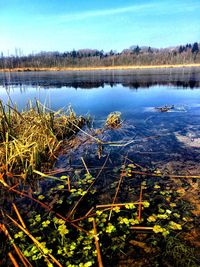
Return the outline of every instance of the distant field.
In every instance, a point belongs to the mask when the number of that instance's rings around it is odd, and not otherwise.
[[[145,65],[141,66],[137,65],[128,66],[110,66],[90,67],[72,67],[60,68],[56,67],[50,68],[19,68],[7,69],[9,68],[4,69],[0,69],[0,72],[14,72],[33,71],[81,71],[100,70],[119,70],[138,69],[155,69],[176,68],[195,67],[200,67],[200,63],[196,64],[187,64],[167,65]]]

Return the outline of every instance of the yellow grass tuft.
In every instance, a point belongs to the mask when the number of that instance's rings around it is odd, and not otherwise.
[[[109,114],[106,120],[106,124],[105,122],[107,128],[114,129],[116,129],[120,127],[121,125],[121,113],[119,112],[113,112]]]
[[[13,173],[19,175],[26,180],[27,174],[31,174],[33,170],[41,170],[41,168],[48,167],[51,162],[56,158],[56,154],[64,138],[69,138],[79,130],[74,125],[82,127],[85,122],[84,118],[76,116],[75,112],[70,108],[65,112],[61,110],[56,112],[50,110],[43,106],[37,101],[34,108],[31,103],[26,111],[19,112],[16,107],[4,106],[0,101],[0,171],[6,171],[6,173]]]

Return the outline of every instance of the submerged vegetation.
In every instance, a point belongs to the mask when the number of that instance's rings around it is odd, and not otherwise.
[[[183,198],[184,188],[189,188],[190,184],[186,180],[195,178],[199,181],[200,176],[178,176],[162,173],[157,169],[147,169],[137,164],[126,156],[122,165],[107,168],[111,155],[102,155],[102,146],[113,145],[113,142],[104,142],[95,135],[88,134],[86,129],[81,129],[87,121],[81,116],[77,116],[70,107],[67,112],[61,111],[55,112],[36,102],[34,107],[30,102],[26,110],[20,112],[15,106],[9,104],[5,107],[1,102],[0,109],[0,142],[0,155],[1,159],[0,174],[1,205],[0,210],[0,239],[4,242],[0,242],[0,266],[49,266],[83,267],[98,266],[192,266],[200,266],[200,260],[198,247],[192,248],[187,236],[193,228],[198,230],[198,217],[193,214],[194,206]],[[82,167],[79,166],[55,170],[50,170],[63,142],[69,143],[69,138],[73,137],[79,130],[98,145],[98,158],[102,160],[101,168],[91,168],[85,160],[81,157]],[[118,111],[108,115],[103,129],[94,130],[95,134],[107,131],[118,131],[122,123],[121,115]],[[37,187],[30,182],[36,174],[43,179]],[[104,172],[108,181],[105,188],[102,176]],[[129,144],[114,143],[120,146]],[[109,183],[109,177],[113,177]]]
[[[2,238],[7,238],[9,242],[1,244],[0,251],[14,251],[12,255],[15,259],[19,257],[27,264],[21,266],[98,266],[116,266],[125,260],[130,260],[130,266],[153,266],[164,266],[167,262],[169,266],[199,266],[198,249],[192,249],[188,243],[183,240],[184,232],[189,232],[195,225],[195,220],[192,216],[192,206],[186,202],[182,200],[181,193],[177,190],[177,185],[168,181],[167,177],[162,176],[156,169],[150,177],[136,173],[143,172],[143,168],[129,163],[114,171],[120,178],[110,184],[108,189],[111,193],[104,193],[105,200],[100,204],[101,195],[98,191],[99,186],[96,182],[100,174],[95,177],[87,170],[82,169],[77,173],[60,176],[60,180],[50,185],[45,192],[35,192],[31,194],[23,194],[26,200],[21,199],[20,203],[16,204],[12,203],[12,216],[5,209],[1,209],[1,232]],[[18,195],[21,191],[15,188],[14,192],[10,187],[10,191]],[[99,172],[103,171],[108,158],[106,158],[105,163]],[[18,209],[20,205],[27,208],[23,210]],[[111,200],[106,202],[108,195]]]

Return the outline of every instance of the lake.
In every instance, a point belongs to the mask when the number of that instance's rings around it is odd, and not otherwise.
[[[104,148],[104,153],[112,152],[113,160],[119,159],[119,155],[127,155],[135,161],[146,166],[153,166],[162,170],[162,171],[181,172],[189,171],[193,174],[198,174],[198,169],[197,165],[200,161],[199,151],[200,147],[200,68],[187,68],[182,69],[145,70],[74,72],[50,72],[0,73],[0,98],[5,104],[10,98],[13,104],[16,103],[20,110],[24,108],[30,99],[33,101],[37,99],[55,110],[66,108],[71,105],[77,114],[90,114],[94,121],[94,128],[103,127],[107,116],[111,112],[117,111],[121,112],[123,122],[121,128],[114,131],[107,131],[100,137],[105,141],[120,141],[124,143],[133,141],[131,144],[124,147],[113,146]],[[87,146],[73,155],[76,159],[82,155],[87,157],[96,153],[96,148],[93,146]],[[168,112],[161,112],[155,108],[174,105],[175,107]],[[58,165],[64,166],[66,164],[69,154],[61,157]]]
[[[22,217],[26,219],[28,229],[36,236],[41,236],[59,260],[68,261],[77,264],[81,257],[96,263],[95,247],[90,235],[83,233],[92,229],[92,223],[96,221],[99,240],[105,266],[134,266],[163,266],[199,266],[199,196],[200,146],[200,68],[184,68],[180,69],[116,71],[72,72],[36,72],[0,73],[0,98],[5,105],[9,102],[11,106],[16,104],[20,110],[25,109],[29,100],[38,100],[46,106],[54,110],[67,110],[70,104],[78,115],[90,116],[90,125],[85,126],[75,137],[62,143],[58,156],[53,167],[52,177],[31,181],[35,185],[25,192],[28,185],[21,181],[8,190],[1,187],[0,191],[3,210],[10,209],[14,199]],[[121,128],[110,129],[104,125],[107,117],[112,112],[121,112]],[[61,240],[59,229],[63,224],[57,228],[56,223],[59,218],[64,218],[69,234]],[[58,250],[65,239],[64,247],[75,254],[62,254]],[[31,247],[26,239],[20,239],[19,245]],[[15,183],[12,173],[7,176]],[[20,197],[11,197],[16,192]],[[93,141],[97,137],[101,142]]]

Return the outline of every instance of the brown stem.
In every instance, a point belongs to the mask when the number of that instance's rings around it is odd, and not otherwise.
[[[138,220],[140,223],[141,219],[141,214],[142,204],[141,206],[142,199],[142,195],[143,189],[141,184],[140,194],[139,201],[140,203],[138,207]]]
[[[19,267],[19,266],[16,261],[14,257],[10,251],[8,254],[8,255],[14,267]]]
[[[97,252],[97,256],[98,264],[99,267],[103,267],[103,265],[102,261],[100,248],[98,240],[96,225],[96,223],[94,219],[93,220],[93,226],[94,234],[95,244]]]

